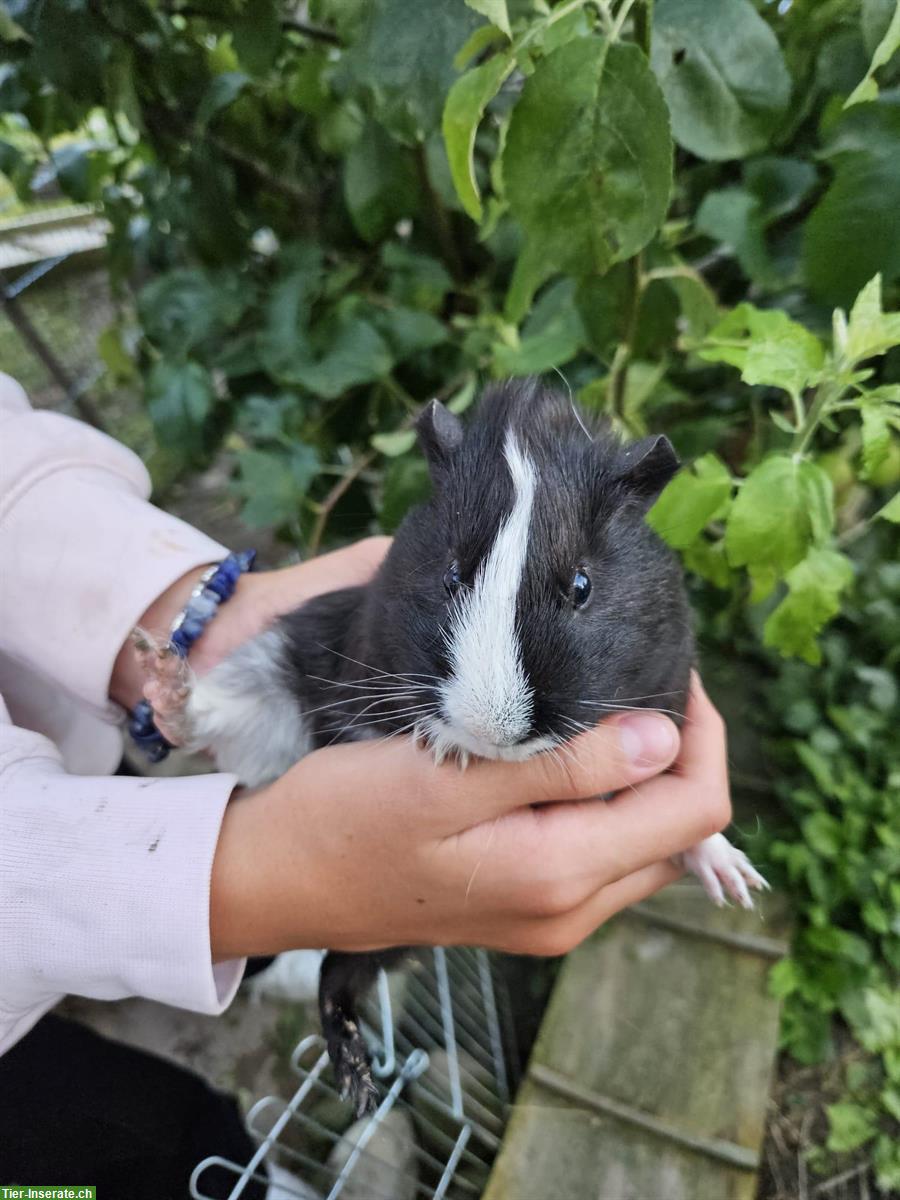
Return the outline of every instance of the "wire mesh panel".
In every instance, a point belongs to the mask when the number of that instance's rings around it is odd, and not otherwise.
[[[503,985],[495,979],[489,957],[483,950],[437,948],[404,974],[380,977],[376,993],[366,1012],[364,1028],[373,1051],[373,1070],[383,1083],[382,1101],[373,1116],[354,1123],[350,1109],[337,1095],[323,1039],[316,1034],[300,1040],[290,1059],[297,1086],[289,1100],[269,1095],[256,1102],[247,1114],[247,1127],[258,1148],[248,1163],[238,1164],[213,1154],[196,1165],[189,1188],[195,1200],[211,1200],[203,1182],[213,1168],[232,1174],[235,1181],[228,1200],[241,1198],[251,1180],[267,1181],[265,1162],[276,1162],[302,1182],[301,1200],[364,1196],[369,1200],[476,1200],[481,1195],[502,1136],[510,1094],[500,1015]]]

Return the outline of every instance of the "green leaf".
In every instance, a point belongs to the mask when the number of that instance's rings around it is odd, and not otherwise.
[[[154,366],[147,379],[147,405],[160,444],[178,450],[189,457],[200,453],[203,448],[203,425],[214,404],[215,396],[211,378],[203,366],[193,360],[182,364],[160,359]]]
[[[707,193],[697,213],[695,224],[697,232],[717,240],[733,253],[747,276],[752,280],[764,286],[777,282],[777,276],[766,244],[762,204],[756,196],[740,188],[731,188]]]
[[[696,541],[682,551],[682,558],[686,570],[711,583],[720,588],[728,588],[731,578],[731,573],[725,554],[724,540],[720,539],[713,542],[699,537]]]
[[[631,257],[649,241],[664,219],[671,185],[672,151],[665,101],[641,51],[635,44],[618,43],[612,46],[595,36],[573,40],[542,59],[527,82],[512,115],[503,156],[503,176],[511,209],[527,233],[530,278],[547,277],[554,268],[577,274],[605,271],[611,264]]]
[[[448,272],[438,260],[430,256],[416,252],[397,242],[388,242],[381,247],[381,261],[388,278],[388,295],[399,304],[435,313],[441,309],[445,297],[452,287],[452,280]]]
[[[413,5],[407,0],[371,0],[363,9],[359,23],[362,27],[355,43],[345,57],[346,65],[357,81],[371,93],[375,102],[375,115],[395,134],[411,144],[440,126],[445,97],[457,76],[453,63],[454,55],[481,24],[479,16],[457,0],[419,0]]]
[[[395,432],[376,434],[371,437],[370,442],[375,449],[386,456],[392,458],[408,453],[415,446],[416,436],[414,430],[401,430]]]
[[[883,462],[888,458],[891,444],[891,430],[887,407],[874,404],[865,404],[861,410],[863,447],[862,453],[863,463],[860,474],[863,479],[869,480]]]
[[[698,157],[713,160],[736,159],[767,147],[790,101],[791,81],[775,35],[749,0],[662,0],[657,0],[653,17],[652,63],[671,111],[674,140]]]
[[[889,282],[900,276],[900,240],[897,236],[896,214],[900,207],[900,96],[884,94],[875,102],[852,108],[830,129],[824,155],[835,172],[830,187],[806,221],[803,237],[803,266],[809,288],[818,301],[847,306],[877,271]]]
[[[811,544],[825,540],[833,528],[833,489],[828,475],[816,464],[785,454],[774,454],[756,466],[740,487],[728,517],[726,532],[726,549],[731,565],[768,568],[782,575],[802,560]]]
[[[825,359],[824,347],[814,335],[778,309],[762,310],[744,302],[731,311],[708,335],[698,354],[707,361],[724,361],[742,370],[741,379],[748,384],[780,387],[795,396],[817,381]]]
[[[687,267],[684,274],[671,277],[668,282],[677,295],[681,308],[681,316],[685,333],[690,339],[701,340],[716,324],[719,318],[719,310],[715,294],[701,277],[692,273]]]
[[[453,61],[455,68],[460,71],[464,70],[473,59],[482,55],[487,48],[504,40],[504,33],[493,25],[484,25],[477,28],[457,52]]]
[[[24,29],[13,20],[9,13],[5,4],[0,4],[0,41],[8,43],[19,41],[28,41],[32,40]]]
[[[112,379],[118,384],[134,382],[137,374],[135,362],[124,341],[122,328],[118,324],[112,323],[97,338],[97,351]]]
[[[768,982],[770,994],[775,998],[783,999],[797,991],[799,981],[797,966],[794,960],[789,957],[785,957],[775,964],[770,971]]]
[[[828,1149],[837,1152],[846,1152],[854,1150],[871,1140],[877,1132],[877,1122],[874,1114],[870,1109],[851,1102],[844,1102],[826,1106],[829,1122]]]
[[[180,356],[233,326],[240,318],[250,298],[245,287],[235,275],[190,268],[173,270],[156,277],[141,290],[138,299],[138,310],[145,333],[155,345],[171,356]]]
[[[506,0],[465,0],[467,6],[486,17],[495,26],[503,31],[507,36],[511,38],[511,29]]]
[[[857,86],[846,101],[844,107],[848,108],[859,103],[876,99],[878,95],[878,85],[874,78],[875,71],[889,61],[900,46],[900,4],[897,4],[889,25],[873,54],[871,62],[863,79]]]
[[[416,215],[420,202],[420,187],[414,159],[410,150],[399,144],[376,122],[368,121],[359,139],[349,151],[344,163],[344,198],[353,223],[358,233],[369,242],[379,242],[402,218]]]
[[[541,296],[523,327],[520,341],[515,347],[497,343],[494,348],[494,364],[498,374],[513,375],[537,374],[569,362],[585,344],[586,337],[584,327],[574,302],[575,284],[570,280],[561,280],[549,286]]]
[[[250,450],[239,453],[237,459],[241,475],[236,489],[246,498],[241,514],[242,521],[251,526],[262,528],[282,525],[296,519],[310,484],[317,474],[320,466],[317,452],[311,447],[299,444],[286,453],[269,453],[262,451]]]
[[[733,485],[729,471],[714,454],[708,454],[697,460],[690,469],[684,469],[671,480],[647,515],[648,524],[671,546],[681,549],[691,545],[710,521],[724,509],[731,495]]]
[[[775,156],[764,156],[745,162],[743,173],[745,187],[759,200],[766,225],[796,210],[817,184],[817,173],[813,164],[798,158]]]
[[[413,355],[447,341],[448,331],[445,324],[429,313],[401,306],[388,309],[373,309],[371,315],[372,322],[388,344],[395,362],[403,362]]]
[[[292,72],[288,78],[285,94],[288,101],[297,109],[315,116],[323,115],[329,107],[330,94],[326,76],[329,65],[328,52],[325,48],[307,47],[297,58]]]
[[[456,415],[458,415],[467,410],[471,405],[475,397],[476,391],[476,383],[474,378],[470,378],[462,386],[447,402],[447,408]]]
[[[820,856],[830,861],[836,859],[841,851],[843,844],[840,822],[827,812],[816,812],[805,818],[803,824],[803,839]],[[823,946],[818,946],[819,950],[825,950]]]
[[[249,82],[249,76],[242,72],[225,72],[214,77],[208,85],[197,108],[195,119],[200,128],[205,128],[215,114],[232,104]]]
[[[380,525],[384,532],[390,533],[395,530],[411,507],[425,499],[430,491],[430,479],[427,466],[421,455],[409,455],[393,460],[385,476],[379,516]]]
[[[777,649],[784,655],[798,655],[814,665],[821,661],[821,651],[816,642],[816,636],[828,621],[840,611],[840,595],[852,583],[854,576],[852,564],[845,556],[831,549],[814,547],[803,560],[786,574],[788,594],[768,618],[764,627],[764,643]]]
[[[865,359],[882,354],[900,343],[900,313],[883,314],[882,305],[882,283],[880,273],[866,284],[855,300],[849,316],[845,353],[854,364]]]
[[[301,385],[323,398],[335,398],[353,386],[383,378],[390,373],[394,361],[385,342],[371,323],[361,318],[348,314],[335,317],[317,327],[315,336],[309,344],[296,346],[294,354],[282,365],[277,377],[283,382]]]
[[[231,19],[232,39],[234,49],[241,64],[251,75],[262,75],[266,73],[274,61],[281,43],[280,5],[278,0],[248,0],[244,11]]]
[[[497,55],[460,77],[449,91],[443,113],[442,128],[451,172],[458,196],[469,217],[480,222],[482,215],[482,206],[474,166],[474,148],[477,129],[487,104],[495,95],[515,64],[515,59],[509,55]]]
[[[875,516],[892,522],[900,524],[900,491],[880,509],[876,512]]]

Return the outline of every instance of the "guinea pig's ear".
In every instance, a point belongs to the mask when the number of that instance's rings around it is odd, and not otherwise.
[[[620,480],[634,493],[649,502],[654,500],[677,471],[680,463],[668,438],[662,435],[642,439],[625,447],[620,456]]]
[[[458,418],[436,399],[432,399],[423,410],[416,422],[416,427],[420,444],[429,464],[432,469],[443,467],[461,443],[463,436],[463,427]]]

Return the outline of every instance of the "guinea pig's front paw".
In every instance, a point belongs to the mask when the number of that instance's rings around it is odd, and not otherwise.
[[[749,888],[757,890],[768,890],[769,884],[757,871],[744,853],[730,844],[722,834],[715,834],[674,858],[699,879],[707,895],[718,907],[727,903],[726,892],[744,908],[750,910],[755,906]]]
[[[190,673],[185,660],[171,642],[158,642],[143,629],[136,628],[132,631],[131,638],[138,661],[144,675],[143,695],[153,709],[155,723],[158,729],[171,744],[178,745],[186,741],[186,709],[190,691]]]

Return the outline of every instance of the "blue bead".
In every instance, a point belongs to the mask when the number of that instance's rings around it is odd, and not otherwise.
[[[169,745],[161,738],[157,743],[142,748],[145,755],[149,762],[154,763],[160,762],[168,756],[170,749]]]
[[[229,580],[232,584],[236,583],[240,576],[241,572],[241,568],[234,556],[229,555],[219,566],[217,573]]]
[[[190,599],[185,609],[186,618],[206,622],[215,614],[218,608],[218,597],[211,599],[201,594]]]
[[[257,555],[257,551],[253,549],[249,549],[240,552],[235,556],[242,572],[249,572],[253,569]]]
[[[176,633],[181,633],[188,642],[193,643],[200,635],[204,630],[206,622],[199,618],[187,615]]]
[[[213,592],[223,600],[229,598],[233,591],[233,586],[228,580],[216,573],[207,581],[206,590]]]
[[[184,631],[184,625],[183,625],[173,632],[170,640],[172,645],[178,650],[182,657],[186,656],[187,651],[189,648],[189,643]]]

